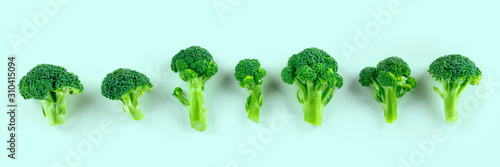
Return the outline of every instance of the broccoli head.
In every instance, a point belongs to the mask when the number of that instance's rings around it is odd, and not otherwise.
[[[122,108],[130,117],[131,119],[135,120],[139,120],[145,117],[138,106],[139,104],[139,99],[143,94],[147,92],[151,92],[153,86],[147,76],[141,73],[134,70],[124,68],[120,68],[108,74],[103,80],[101,86],[101,94],[105,97],[111,100],[117,100],[121,102]]]
[[[42,106],[42,110],[44,115],[48,120],[51,126],[64,123],[64,115],[66,112],[66,99],[67,95],[77,94],[81,94],[84,88],[77,75],[67,71],[66,69],[60,66],[48,64],[39,64],[29,71],[19,82],[19,92],[24,99],[34,99],[39,100]]]
[[[446,122],[456,122],[458,119],[458,110],[457,106],[460,95],[465,88],[469,85],[478,85],[482,77],[482,73],[480,69],[476,65],[476,64],[467,57],[457,54],[441,56],[431,63],[428,71],[436,80],[443,83],[443,93],[435,86],[434,89],[441,97],[444,101],[444,106]]]
[[[375,89],[375,94],[374,96],[377,101],[383,105],[385,119],[387,123],[393,123],[397,118],[397,108],[398,98],[402,97],[405,93],[409,91],[413,92],[413,90],[417,85],[415,78],[411,77],[410,78],[411,70],[408,64],[402,59],[398,57],[390,57],[379,62],[376,67],[367,67],[362,70],[359,75],[359,81],[362,86],[367,87],[373,85]]]
[[[171,67],[172,71],[179,73],[181,79],[189,83],[189,98],[184,98],[183,91],[180,87],[175,88],[173,94],[184,106],[188,107],[190,118],[192,128],[199,131],[204,131],[206,128],[206,116],[202,94],[204,89],[204,83],[218,72],[218,66],[214,61],[212,55],[204,48],[197,46],[192,46],[179,52],[172,58]]]
[[[290,84],[296,84],[299,88],[297,92],[297,98],[303,109],[304,116],[304,120],[314,125],[321,126],[322,122],[323,109],[330,101],[333,96],[334,88],[341,88],[343,85],[343,78],[337,73],[338,67],[337,63],[334,58],[324,51],[315,47],[305,49],[299,53],[294,55],[289,58],[287,66],[282,70],[281,75],[283,82]]]
[[[259,113],[262,102],[261,86],[263,79],[266,75],[266,71],[262,68],[260,68],[260,62],[256,59],[246,59],[239,61],[235,68],[235,77],[239,84],[242,88],[246,88],[250,91],[250,95],[247,99],[246,105],[245,107],[248,115],[247,117],[254,122],[258,123],[259,117]]]

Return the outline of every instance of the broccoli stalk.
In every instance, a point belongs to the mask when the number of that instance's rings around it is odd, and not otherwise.
[[[42,106],[42,110],[44,115],[48,120],[49,121],[49,125],[53,126],[59,124],[63,124],[64,122],[64,115],[62,110],[65,110],[65,107],[63,108],[60,107],[65,105],[65,100],[59,100],[63,98],[60,98],[60,96],[58,100],[58,93],[51,91],[49,95],[45,99],[41,100],[39,100]]]
[[[247,118],[248,118],[254,122],[257,123],[259,122],[259,118],[260,108],[262,105],[262,98],[261,89],[260,85],[253,83],[249,89],[250,93],[250,95],[247,99],[247,104],[246,102],[245,108],[247,112]]]
[[[457,108],[458,100],[460,95],[463,90],[467,85],[453,83],[448,80],[444,80],[443,82],[442,80],[443,85],[443,89],[444,89],[442,93],[441,92],[438,88],[434,86],[434,91],[436,91],[440,96],[443,100],[444,102],[445,118],[446,122],[456,122],[458,119],[458,106]],[[463,82],[466,83],[468,82]]]
[[[56,109],[60,113],[63,115],[66,113],[66,97],[72,92],[74,92],[79,91],[69,87],[65,87],[57,91],[55,91],[56,102],[55,105],[57,106]]]
[[[180,87],[175,88],[173,95],[175,97],[181,102],[181,104],[188,108],[192,128],[199,131],[204,131],[206,128],[206,110],[204,107],[203,96],[204,86],[205,82],[213,76],[218,70],[217,64],[213,60],[213,58],[207,50],[198,46],[192,46],[176,54],[172,59],[171,69],[175,72],[179,72],[181,79],[189,83],[189,98],[184,98],[183,91]]]
[[[120,101],[123,111],[133,120],[139,120],[145,117],[142,112],[139,108],[139,98],[147,92],[151,92],[153,86],[147,76],[141,73],[134,70],[124,68],[120,68],[108,74],[103,80],[101,86],[101,94],[105,97],[111,100],[115,100]]]
[[[245,107],[247,113],[247,117],[254,122],[257,123],[259,122],[259,116],[260,108],[262,105],[262,99],[261,86],[263,79],[266,75],[266,71],[262,68],[260,68],[260,62],[256,59],[244,59],[237,64],[235,68],[235,78],[239,83],[240,87],[245,88],[251,93],[247,100]]]
[[[469,85],[478,85],[482,77],[482,73],[480,69],[476,67],[475,63],[468,58],[461,55],[456,54],[454,55],[448,55],[438,58],[433,62],[431,64],[428,71],[436,80],[442,82],[443,86],[443,93],[438,88],[434,86],[434,90],[438,93],[443,100],[444,104],[445,116],[445,120],[449,123],[458,121],[458,109],[457,104],[461,94],[465,88]]]
[[[389,123],[393,123],[396,119],[397,121],[397,111],[398,95],[394,89],[395,88],[389,87],[384,90],[383,100],[378,102],[382,103],[384,111],[384,117],[385,117],[387,122]]]
[[[192,128],[200,131],[204,131],[206,128],[206,112],[205,114],[206,109],[204,107],[203,94],[203,82],[204,82],[202,78],[194,78],[189,81],[189,100],[185,100],[187,99],[183,96],[182,89],[179,87],[175,88],[173,96],[180,100],[181,104],[188,108]]]
[[[298,95],[297,97],[302,106],[303,110],[304,117],[304,121],[316,125],[321,126],[322,122],[322,116],[323,112],[324,102],[322,90],[320,90],[316,89],[316,87],[315,83],[308,81],[307,81],[305,85],[301,82],[297,80],[296,80],[295,84],[303,86],[299,86]]]
[[[188,108],[190,116],[191,126],[195,129],[202,131],[207,128],[206,127],[206,112],[205,114],[206,109],[204,107],[203,92],[202,87],[201,89],[203,83],[198,79],[194,79],[189,82],[189,101],[191,105]]]
[[[175,97],[181,102],[181,104],[188,108],[190,118],[191,126],[192,128],[197,130],[200,131],[204,131],[205,128],[206,130],[206,112],[205,114],[206,109],[204,107],[203,97],[201,88],[193,85],[190,81],[189,84],[189,100],[187,100],[184,96],[181,88],[179,87],[175,88],[173,95]]]
[[[44,114],[44,115],[48,120],[50,125],[53,126],[59,124],[63,124],[64,122],[64,115],[66,112],[66,97],[72,92],[78,92],[78,90],[72,88],[66,87],[59,90],[50,92],[49,96],[42,100],[39,100],[42,106],[42,110]]]
[[[173,95],[175,97],[181,102],[181,104],[188,108],[190,118],[191,126],[194,129],[200,131],[204,131],[206,128],[206,110],[204,107],[203,94],[203,90],[201,86],[200,85],[200,79],[193,79],[188,82],[189,84],[189,93],[188,100],[184,97],[183,92],[183,90],[179,87],[175,88]]]
[[[49,125],[52,126],[59,124],[63,124],[64,122],[64,115],[62,114],[56,109],[57,107],[54,102],[47,100],[39,100],[42,106],[42,108],[44,115],[48,120],[49,121]]]
[[[317,48],[307,48],[301,52],[290,57],[287,67],[282,70],[281,75],[283,81],[288,84],[293,84],[298,85],[297,98],[302,107],[305,121],[314,125],[321,126],[322,122],[323,109],[330,101],[333,96],[334,88],[341,88],[343,84],[343,78],[337,74],[338,66],[334,58],[324,51]]]
[[[150,90],[144,90],[147,89],[142,86],[139,86],[137,89],[129,93],[124,94],[120,99],[121,105],[122,105],[122,109],[127,113],[127,115],[134,120],[139,120],[144,118],[145,117],[138,106],[139,104],[139,98],[145,93]]]
[[[46,64],[40,64],[29,71],[19,82],[19,93],[26,99],[36,99],[41,103],[43,114],[48,120],[50,125],[52,126],[65,123],[64,116],[66,112],[66,96],[74,94],[81,94],[83,87],[78,77],[61,66]]]
[[[398,99],[402,97],[405,93],[409,91],[413,92],[413,90],[417,85],[416,81],[413,77],[409,77],[411,72],[411,71],[407,63],[402,59],[398,57],[390,57],[378,63],[377,68],[373,67],[367,67],[363,69],[360,73],[360,77],[359,81],[362,86],[368,87],[372,84],[375,88],[375,92],[374,96],[375,100],[382,104],[384,112],[384,116],[387,123],[394,123],[397,119],[397,107]]]

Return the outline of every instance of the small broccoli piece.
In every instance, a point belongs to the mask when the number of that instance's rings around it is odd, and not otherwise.
[[[458,110],[457,106],[460,95],[465,88],[469,85],[478,85],[482,77],[482,73],[475,63],[468,58],[458,54],[453,54],[440,57],[431,63],[428,71],[436,80],[443,83],[443,93],[436,86],[434,89],[441,97],[444,101],[444,106],[446,122],[450,123],[458,121]]]
[[[66,99],[67,95],[77,94],[81,94],[84,88],[77,75],[67,71],[66,69],[60,66],[47,64],[39,64],[29,71],[19,82],[19,92],[24,99],[35,99],[39,100],[42,106],[42,110],[44,115],[48,120],[51,126],[64,123],[64,115],[66,112]]]
[[[183,90],[179,87],[175,88],[173,94],[184,106],[188,107],[190,118],[192,128],[199,131],[204,131],[206,128],[206,110],[204,107],[203,96],[204,86],[205,82],[217,73],[218,67],[214,61],[212,55],[204,48],[197,46],[192,46],[179,52],[172,58],[171,67],[172,71],[178,72],[182,80],[189,83],[189,95],[188,99],[184,97]]]
[[[262,101],[261,86],[263,79],[266,75],[266,71],[262,68],[260,68],[260,62],[256,59],[246,59],[239,61],[235,68],[235,75],[236,80],[240,82],[239,83],[240,87],[246,88],[250,91],[250,95],[247,99],[246,105],[245,107],[248,114],[248,118],[258,124],[259,116],[259,110],[262,105]]]
[[[147,92],[151,92],[153,86],[147,76],[141,73],[134,70],[124,68],[120,68],[108,74],[103,80],[101,86],[101,94],[105,97],[111,100],[117,100],[121,102],[122,108],[130,117],[131,119],[135,120],[139,120],[145,117],[138,106],[139,104],[139,99],[143,94]]]
[[[360,79],[359,80],[360,84],[365,87],[374,86],[375,90],[374,98],[383,105],[385,119],[387,123],[393,123],[397,118],[397,108],[398,98],[402,97],[405,93],[409,91],[413,92],[413,90],[417,85],[415,78],[410,77],[411,71],[409,65],[402,59],[398,57],[389,57],[384,60],[380,61],[376,67],[367,67],[362,70],[359,75]]]
[[[304,121],[305,121],[314,125],[321,126],[322,122],[323,109],[330,101],[333,96],[335,86],[340,89],[343,85],[343,78],[337,73],[338,67],[337,63],[334,58],[324,51],[315,47],[305,49],[289,58],[287,66],[282,70],[281,75],[283,82],[290,84],[296,84],[299,88],[297,92],[297,98],[303,109]]]

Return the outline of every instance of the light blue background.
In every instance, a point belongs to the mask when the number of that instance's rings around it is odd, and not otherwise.
[[[67,156],[73,156],[72,151],[92,142],[85,135],[86,131],[100,131],[103,139],[94,144],[78,159],[70,159],[79,166],[228,166],[236,164],[243,166],[403,166],[406,160],[412,166],[497,166],[500,144],[498,107],[500,84],[498,48],[500,36],[498,1],[461,1],[399,0],[398,13],[393,13],[386,26],[381,26],[371,13],[390,9],[391,0],[364,1],[360,0],[346,1],[270,1],[260,0],[108,1],[86,0],[59,4],[58,12],[30,38],[15,51],[8,40],[9,33],[22,34],[23,18],[30,20],[44,9],[35,1],[10,1],[1,3],[0,55],[17,55],[18,75],[22,76],[37,64],[46,63],[61,65],[78,75],[85,87],[83,94],[69,97],[67,103],[66,124],[50,128],[37,101],[19,99],[17,160],[6,159],[6,151],[1,152],[0,166],[54,166],[56,162],[68,167]],[[288,86],[281,81],[279,73],[291,55],[312,46],[324,49],[339,62],[339,72],[345,79],[344,87],[336,92],[331,103],[324,108],[323,127],[315,127],[304,122],[300,105],[295,98],[296,86]],[[200,133],[190,128],[187,110],[170,94],[176,86],[188,87],[169,67],[171,58],[180,50],[193,45],[199,45],[210,50],[221,71],[206,83],[205,99],[208,115],[206,132]],[[361,87],[357,81],[359,71],[366,66],[374,66],[379,61],[390,56],[400,56],[408,62],[419,85],[414,94],[406,94],[399,102],[398,120],[392,125],[385,123],[381,105],[374,100],[372,89]],[[442,101],[431,87],[438,84],[426,72],[429,64],[438,56],[459,53],[472,58],[483,71],[484,78],[480,86],[467,88],[460,100],[461,123],[448,124],[444,122]],[[100,95],[100,83],[106,74],[120,67],[133,68],[148,75],[155,85],[152,92],[141,97],[141,108],[147,118],[136,122],[129,119],[122,111],[118,102],[108,100]],[[242,58],[258,58],[268,73],[263,85],[264,97],[260,123],[255,125],[245,117],[244,104],[249,92],[239,87],[233,76],[234,65]],[[364,46],[353,44],[358,26],[365,33],[365,25],[380,25],[380,31],[366,38],[371,41]],[[358,53],[348,54],[342,50],[343,43],[358,47]],[[227,11],[220,17],[213,3],[227,5]],[[0,127],[0,139],[7,140],[8,134],[5,127]],[[6,114],[2,112],[0,125],[7,126]],[[249,144],[254,138],[260,143],[259,149]],[[289,114],[291,118],[277,117],[276,112]],[[112,128],[99,128],[102,122],[109,124]],[[8,147],[4,141],[0,148]]]

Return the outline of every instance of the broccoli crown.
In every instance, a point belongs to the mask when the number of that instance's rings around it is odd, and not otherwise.
[[[396,76],[402,76],[409,77],[411,73],[411,70],[408,64],[402,59],[398,57],[390,57],[381,61],[377,64],[377,68],[379,71],[383,71],[391,73]]]
[[[201,77],[206,79],[210,78],[217,73],[218,69],[217,65],[214,61],[212,55],[205,49],[199,46],[193,46],[186,49],[182,50],[178,53],[172,58],[171,69],[175,72],[180,72],[181,80],[188,81],[196,77]]]
[[[266,71],[262,68],[260,68],[260,62],[256,59],[245,59],[239,61],[235,68],[235,75],[234,73],[236,80],[242,82],[247,84],[245,85],[249,85],[253,82],[254,83],[260,83],[261,79],[266,76]]]
[[[360,82],[362,86],[369,87],[372,83],[371,79],[376,78],[378,76],[378,72],[377,68],[373,67],[365,67],[360,73],[360,78],[359,82]]]
[[[398,57],[390,57],[383,60],[378,63],[376,68],[374,67],[366,67],[360,72],[359,77],[360,77],[359,81],[362,86],[368,87],[374,82],[371,80],[377,80],[381,86],[395,86],[400,85],[405,82],[405,77],[407,77],[406,83],[412,87],[412,88],[416,87],[416,82],[414,78],[410,77],[411,70],[408,64],[402,59]]]
[[[62,89],[69,88],[69,94],[80,94],[84,88],[79,79],[78,76],[68,71],[64,68],[60,66],[48,64],[39,64],[29,71],[19,82],[19,92],[23,97],[25,99],[32,99],[43,100],[48,96],[51,91],[62,91]]]
[[[381,71],[377,77],[377,79],[383,87],[384,86],[396,86],[398,82],[398,78],[392,73],[385,71]]]
[[[448,55],[440,57],[431,63],[428,71],[435,79],[440,81],[444,80],[448,80],[452,82],[462,82],[470,79],[472,85],[477,85],[479,81],[482,77],[482,73],[480,69],[476,65],[476,64],[467,57],[457,54],[451,54],[453,55]]]
[[[412,77],[408,77],[410,78],[407,78],[406,83],[408,85],[412,88],[415,88],[417,85],[416,79]]]
[[[291,57],[289,59],[287,66],[282,70],[281,75],[283,82],[289,84],[293,84],[296,78],[297,79],[302,82],[310,82],[318,84],[326,84],[334,86],[340,88],[343,84],[343,78],[337,74],[338,65],[334,58],[324,51],[320,49],[312,47],[305,49],[299,53],[295,54]]]
[[[141,73],[134,70],[124,68],[120,68],[110,73],[103,79],[101,87],[101,94],[105,97],[112,100],[120,100],[123,96],[136,91],[151,91],[153,86],[147,76]]]

